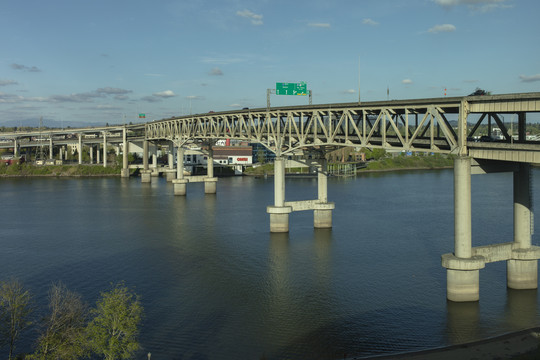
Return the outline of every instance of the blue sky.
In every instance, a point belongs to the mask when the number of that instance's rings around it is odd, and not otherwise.
[[[0,13],[0,122],[38,119],[41,115],[45,120],[118,123],[139,122],[138,113],[146,113],[146,121],[185,114],[266,106],[266,91],[278,82],[306,82],[313,95],[313,103],[357,102],[359,83],[362,101],[386,100],[388,88],[390,99],[441,97],[467,95],[478,86],[495,94],[540,91],[539,0],[250,0],[155,0],[151,1],[133,0],[1,0]],[[308,104],[307,96],[271,96],[272,106]]]

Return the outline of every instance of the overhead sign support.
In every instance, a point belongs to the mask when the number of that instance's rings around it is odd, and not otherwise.
[[[277,95],[295,95],[304,96],[309,94],[309,105],[312,105],[312,91],[307,89],[307,82],[299,82],[297,83],[276,83],[276,89],[267,89],[267,108],[270,109],[270,94],[274,93]]]

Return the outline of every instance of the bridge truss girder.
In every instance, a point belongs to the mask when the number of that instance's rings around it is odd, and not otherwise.
[[[448,119],[449,115],[457,120],[460,106],[459,102],[454,104],[441,106],[429,105],[416,106],[352,107],[321,109],[282,110],[256,111],[245,113],[208,114],[165,120],[146,124],[146,140],[168,139],[181,143],[191,140],[205,141],[223,139],[234,139],[260,143],[278,155],[291,154],[300,150],[331,149],[350,146],[370,148],[380,148],[409,151],[424,151],[444,153],[456,153],[458,145],[457,136]]]

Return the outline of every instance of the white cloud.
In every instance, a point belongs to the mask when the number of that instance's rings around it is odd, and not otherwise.
[[[118,88],[106,87],[104,88],[99,88],[95,91],[98,93],[100,93],[110,95],[122,95],[133,92],[130,90],[129,90]]]
[[[0,80],[0,86],[17,85],[18,83],[16,81],[12,80]]]
[[[15,70],[18,70],[32,72],[39,72],[42,71],[38,68],[34,66],[30,67],[25,65],[19,64],[13,63],[15,64],[11,64],[11,68]]]
[[[92,92],[88,93],[76,93],[68,95],[53,95],[48,98],[49,101],[57,103],[63,103],[65,102],[70,103],[72,102],[77,103],[90,102],[97,98],[101,98],[105,96],[101,94],[96,92]]]
[[[312,27],[325,28],[329,28],[332,26],[328,23],[309,23],[308,26]]]
[[[412,84],[413,82],[411,79],[407,78],[403,80],[402,79],[402,84]]]
[[[210,72],[209,74],[215,76],[222,76],[223,74],[222,70],[216,67],[214,67]]]
[[[158,93],[153,93],[153,96],[157,97],[166,98],[172,97],[176,96],[173,91],[169,90],[164,90],[166,91],[156,92]]]
[[[345,90],[341,93],[348,94],[355,94],[356,92],[356,90],[354,89],[349,89]]]
[[[369,18],[365,18],[362,20],[362,24],[367,25],[374,26],[379,24],[379,23]]]
[[[24,98],[20,96],[11,94],[8,94],[0,92],[0,103],[15,103],[24,100]]]
[[[537,75],[528,76],[524,75],[520,75],[520,78],[522,82],[533,82],[540,81],[540,74],[535,74]]]
[[[202,62],[205,63],[212,64],[225,65],[239,63],[247,61],[248,60],[238,57],[230,57],[225,56],[221,57],[207,57],[202,59]]]
[[[437,4],[444,7],[449,8],[456,6],[463,5],[468,6],[471,10],[476,11],[485,12],[493,10],[499,8],[508,8],[513,6],[507,4],[507,0],[432,0]]]
[[[452,32],[456,30],[456,28],[454,25],[450,24],[442,24],[440,25],[436,25],[428,30],[428,32],[433,33],[448,32]]]
[[[249,10],[246,9],[242,11],[237,11],[237,15],[251,20],[252,25],[263,25],[263,20],[262,22],[263,17],[262,15],[256,14]]]

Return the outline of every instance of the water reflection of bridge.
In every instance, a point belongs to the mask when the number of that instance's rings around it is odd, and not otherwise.
[[[127,156],[130,142],[136,138],[143,143],[143,170],[140,175],[143,182],[150,182],[152,173],[148,161],[150,143],[166,142],[176,149],[178,167],[169,171],[176,195],[185,195],[188,182],[204,181],[206,194],[216,193],[217,180],[214,176],[212,146],[218,139],[235,139],[259,143],[276,154],[274,165],[274,204],[268,207],[271,232],[289,232],[289,214],[294,211],[314,210],[314,228],[331,228],[334,203],[328,201],[327,190],[328,169],[325,154],[336,149],[348,146],[412,152],[424,152],[454,155],[455,248],[453,253],[442,255],[442,264],[447,270],[447,297],[454,301],[476,301],[479,297],[479,271],[488,262],[507,261],[507,284],[510,289],[529,289],[537,287],[537,261],[540,257],[540,248],[531,244],[531,164],[540,162],[540,142],[527,137],[527,128],[531,121],[535,121],[540,111],[540,93],[516,94],[356,103],[332,104],[254,109],[193,115],[153,121],[143,125],[69,130],[76,134],[80,150],[84,142],[96,141],[84,138],[84,134],[95,133],[106,149],[107,141],[123,144],[123,165],[122,176],[129,176]],[[473,248],[471,234],[471,174],[497,172],[514,172],[514,238],[512,242]],[[284,160],[291,155],[304,156],[317,164],[318,193],[316,199],[290,202],[285,199],[285,180]],[[207,176],[197,179],[184,176],[183,167],[184,150],[190,143],[199,143],[205,148],[208,159]],[[478,136],[482,125],[487,125],[487,135],[495,125],[500,130],[501,140],[485,142],[471,140]],[[4,135],[14,142],[15,152],[29,134],[16,133]],[[49,145],[53,148],[53,136],[68,132],[50,131]],[[508,123],[508,118],[515,118],[515,123]],[[123,134],[112,141],[113,134]]]

